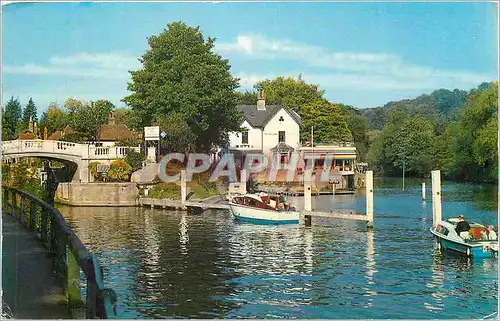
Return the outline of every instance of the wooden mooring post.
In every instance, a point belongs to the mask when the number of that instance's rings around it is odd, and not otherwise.
[[[374,219],[373,214],[373,171],[367,171],[366,174],[366,215],[356,214],[352,211],[336,212],[313,212],[312,208],[311,187],[310,172],[305,171],[304,176],[304,211],[300,215],[299,219],[302,226],[309,227],[312,225],[312,216],[317,217],[337,219],[355,220],[364,221],[366,222],[369,229],[373,228],[373,223]]]
[[[425,201],[426,199],[426,184],[424,183],[422,183],[422,200]]]
[[[441,195],[441,190],[440,171],[436,170],[431,172],[432,184],[432,199],[433,221],[433,226],[435,226],[441,222],[442,218]]]

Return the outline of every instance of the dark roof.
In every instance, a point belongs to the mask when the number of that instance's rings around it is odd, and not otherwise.
[[[258,110],[256,105],[237,105],[238,110],[243,113],[245,120],[247,120],[252,127],[264,127],[272,118],[279,110],[283,109],[288,112],[293,119],[299,124],[301,123],[300,116],[292,110],[288,108],[278,105],[266,105],[266,110]]]
[[[58,140],[62,138],[66,135],[68,134],[77,133],[70,127],[72,126],[67,125],[63,130],[54,132],[49,136],[48,136],[47,140]]]

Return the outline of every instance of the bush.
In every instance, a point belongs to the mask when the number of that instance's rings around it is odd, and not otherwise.
[[[97,172],[97,168],[100,163],[101,162],[90,162],[89,165],[89,169],[94,180],[99,180],[98,174]]]
[[[29,173],[27,164],[23,162],[12,164],[10,166],[6,164],[2,165],[2,183],[7,186],[20,190],[24,191],[41,199],[47,202],[48,198],[48,194],[39,179],[31,177]]]
[[[179,185],[169,182],[171,183],[160,183],[155,185],[149,192],[149,196],[150,198],[161,199],[167,198],[168,199],[176,199],[174,200],[180,199],[180,197],[181,189]]]
[[[111,162],[109,170],[107,174],[107,178],[111,181],[128,181],[132,170],[132,166],[129,165],[126,161],[122,160],[116,160],[112,162]]]
[[[132,149],[128,149],[126,154],[125,161],[126,162],[132,167],[132,172],[136,171],[142,168],[142,163],[146,158],[143,152],[136,152],[136,151]]]

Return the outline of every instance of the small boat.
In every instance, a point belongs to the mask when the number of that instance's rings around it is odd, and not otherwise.
[[[437,245],[439,250],[452,251],[463,254],[468,256],[485,258],[498,256],[498,240],[488,240],[489,231],[485,226],[474,222],[470,222],[469,238],[465,239],[458,235],[455,228],[459,218],[451,218],[446,221],[442,221],[435,227],[430,227],[430,232],[435,236]]]
[[[299,213],[295,209],[288,204],[280,204],[278,196],[272,196],[262,193],[260,194],[247,194],[235,196],[230,199],[229,204],[230,209],[235,218],[240,221],[258,224],[299,224]]]

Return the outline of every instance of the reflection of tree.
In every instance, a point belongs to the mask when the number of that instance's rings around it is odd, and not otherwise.
[[[199,224],[200,217],[183,215],[158,215],[151,213],[151,225],[147,224],[144,233],[144,238],[154,238],[157,242],[157,262],[143,258],[139,260],[138,272],[136,283],[133,287],[134,295],[139,302],[146,303],[137,309],[140,315],[146,317],[170,317],[174,316],[191,317],[221,317],[234,306],[230,303],[217,301],[217,297],[226,297],[233,291],[231,284],[224,281],[234,276],[224,273],[230,263],[229,255],[217,236],[219,229],[215,220],[204,220]]]

